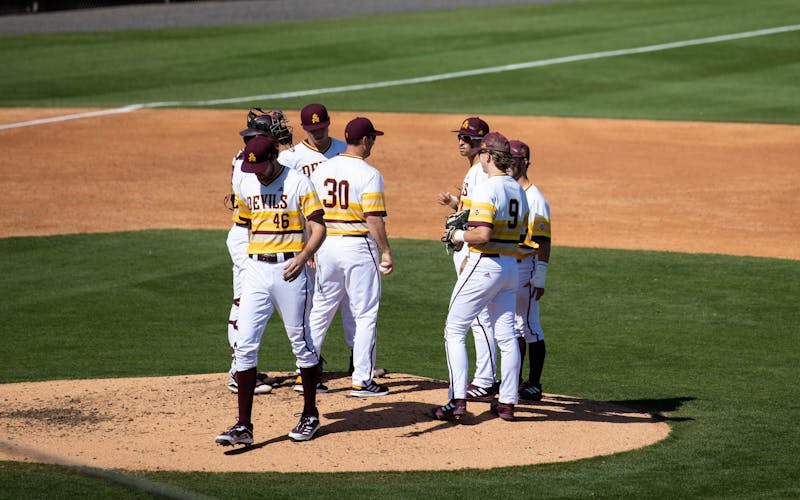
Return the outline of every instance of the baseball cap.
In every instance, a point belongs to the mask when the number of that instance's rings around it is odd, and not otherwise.
[[[312,131],[327,127],[330,125],[330,119],[327,110],[324,105],[317,103],[313,103],[305,106],[301,111],[301,124],[303,129],[307,131]]]
[[[480,147],[483,150],[505,153],[511,153],[509,142],[505,136],[497,132],[492,132],[483,137]]]
[[[530,149],[528,145],[521,141],[517,140],[510,140],[509,143],[511,155],[512,157],[530,159]]]
[[[244,160],[241,168],[243,172],[252,173],[257,173],[265,171],[270,164],[269,160],[276,157],[278,153],[277,145],[270,137],[264,136],[256,136],[246,144],[244,151]]]
[[[469,136],[474,139],[478,139],[484,137],[489,131],[489,125],[483,120],[476,116],[465,118],[461,125],[460,129],[451,131],[463,135]]]
[[[348,123],[345,129],[345,140],[357,140],[367,136],[375,136],[384,135],[383,131],[376,130],[370,120],[364,117],[356,117]]]

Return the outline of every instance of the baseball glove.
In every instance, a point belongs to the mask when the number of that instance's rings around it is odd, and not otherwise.
[[[445,244],[447,252],[454,251],[459,251],[463,245],[463,242],[456,243],[452,242],[452,235],[457,230],[465,230],[467,226],[467,222],[469,217],[469,210],[461,210],[448,215],[445,222],[445,232],[441,239],[441,241]]]

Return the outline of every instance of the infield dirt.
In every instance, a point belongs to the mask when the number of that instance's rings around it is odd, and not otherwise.
[[[393,389],[388,397],[363,400],[347,397],[345,378],[334,378],[332,394],[320,395],[323,429],[321,436],[305,444],[290,443],[285,436],[296,419],[297,395],[287,386],[257,398],[254,411],[257,447],[228,454],[213,444],[213,436],[234,421],[236,398],[223,387],[227,374],[0,385],[2,435],[1,459],[72,462],[110,468],[224,471],[325,471],[481,468],[570,460],[633,449],[656,442],[669,434],[668,426],[649,415],[603,403],[550,394],[541,403],[519,406],[520,422],[508,423],[489,416],[488,405],[471,404],[472,425],[451,426],[427,419],[425,411],[446,398],[446,383],[391,372],[385,382]],[[527,142],[533,147],[532,178],[552,204],[553,245],[800,258],[800,177],[796,168],[800,152],[800,126],[484,116],[493,129]],[[243,143],[237,133],[245,119],[242,111],[188,110],[141,110],[135,112],[0,130],[0,176],[6,196],[0,200],[1,237],[166,228],[228,229],[230,220],[222,199],[229,189],[230,160]],[[346,121],[357,115],[368,116],[386,135],[379,140],[369,161],[384,173],[388,209],[387,228],[391,238],[439,239],[446,209],[435,202],[439,190],[457,191],[468,164],[457,154],[455,133],[464,116],[334,112],[331,134],[340,138]],[[88,110],[0,109],[0,123],[12,123]],[[296,139],[302,137],[297,111],[289,111]],[[414,263],[397,262],[397,273]]]

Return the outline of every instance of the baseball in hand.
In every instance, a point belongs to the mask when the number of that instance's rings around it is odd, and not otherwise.
[[[386,274],[389,272],[389,267],[386,266],[382,264],[378,266],[380,267],[379,268],[380,272],[385,275]]]

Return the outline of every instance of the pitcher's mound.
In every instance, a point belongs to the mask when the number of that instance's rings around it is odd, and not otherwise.
[[[296,444],[286,434],[297,423],[303,396],[293,391],[291,374],[283,374],[286,381],[269,394],[256,396],[253,411],[255,442],[251,447],[221,447],[214,444],[215,436],[237,421],[237,396],[226,390],[227,373],[151,378],[56,381],[0,385],[2,442],[0,460],[11,460],[73,464],[133,470],[327,472],[390,470],[440,470],[466,468],[486,468],[566,461],[636,449],[656,442],[668,436],[669,426],[650,415],[616,405],[551,394],[536,404],[518,404],[515,423],[494,418],[487,403],[468,403],[469,418],[459,424],[431,420],[430,409],[447,401],[447,383],[411,375],[391,373],[379,381],[391,389],[388,396],[363,398],[349,397],[349,377],[337,372],[326,382],[332,391],[317,396],[322,428],[313,440]]]

